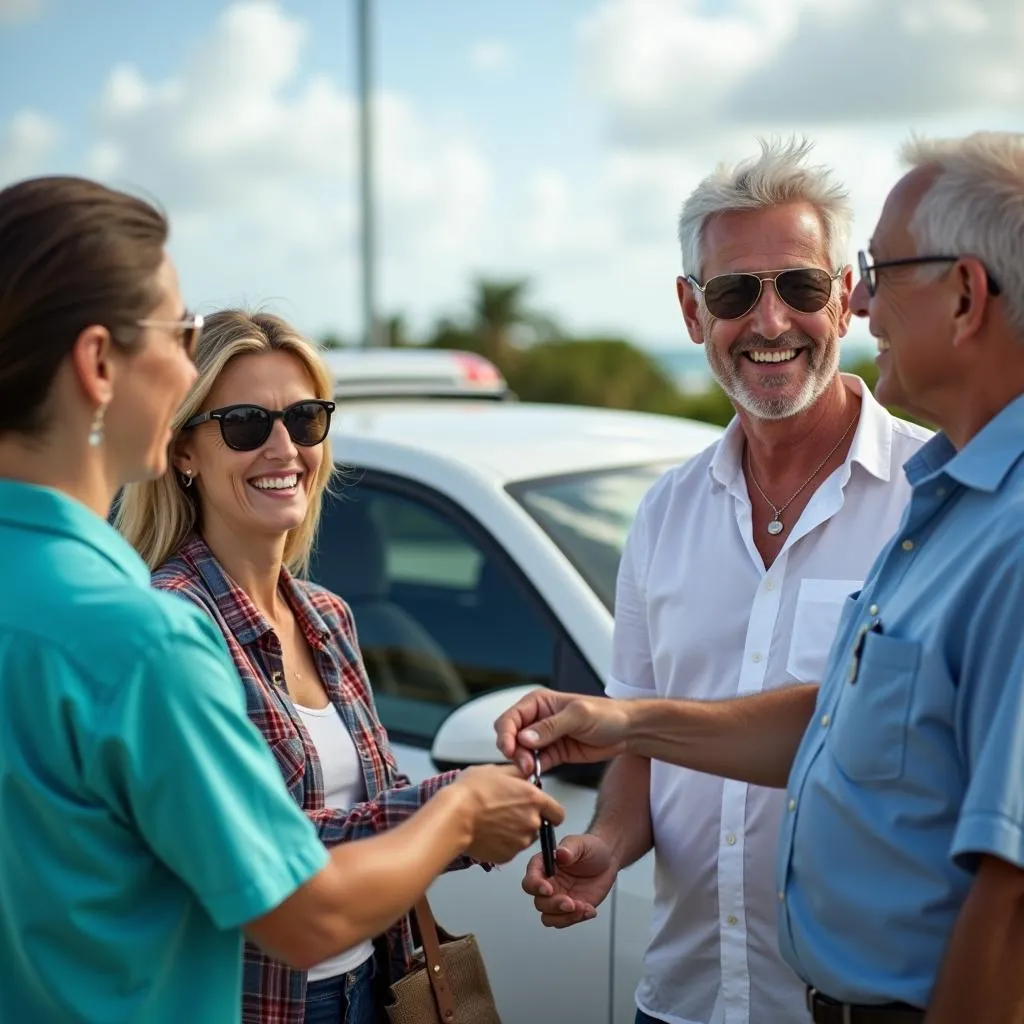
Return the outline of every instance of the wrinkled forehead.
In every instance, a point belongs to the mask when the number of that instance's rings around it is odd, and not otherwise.
[[[717,213],[707,219],[702,238],[702,254],[705,279],[721,273],[780,269],[803,266],[827,266],[829,261],[826,231],[819,212],[808,204],[795,203],[761,210],[735,210]]]

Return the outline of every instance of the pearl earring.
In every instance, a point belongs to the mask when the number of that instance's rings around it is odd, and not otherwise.
[[[183,484],[186,489],[192,486],[194,481],[194,471],[190,468],[183,471],[184,484]]]
[[[90,446],[94,448],[98,447],[102,444],[104,437],[104,420],[106,405],[101,405],[97,410],[94,417],[88,437],[88,442]]]

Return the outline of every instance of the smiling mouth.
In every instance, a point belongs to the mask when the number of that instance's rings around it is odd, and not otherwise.
[[[888,340],[880,337],[876,338],[878,350],[879,353],[883,353],[889,351],[890,347],[890,344]]]
[[[301,475],[297,473],[256,477],[246,481],[255,489],[265,493],[271,493],[292,491],[296,489]]]
[[[788,349],[752,350],[742,353],[745,358],[756,364],[774,364],[787,363],[795,359],[803,350],[794,348]]]

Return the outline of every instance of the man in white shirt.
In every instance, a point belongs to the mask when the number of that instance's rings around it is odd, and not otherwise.
[[[732,168],[720,167],[688,197],[678,223],[684,271],[676,284],[688,334],[704,347],[712,371],[738,412],[721,441],[656,482],[641,504],[623,553],[616,598],[612,674],[607,693],[613,698],[673,697],[720,699],[821,679],[842,604],[860,584],[883,544],[896,529],[910,492],[901,468],[931,433],[887,414],[858,378],[839,373],[839,346],[849,324],[852,271],[845,260],[851,219],[847,194],[824,168],[806,166],[809,143],[763,144],[761,156]],[[776,936],[777,897],[774,874],[784,793],[623,754],[610,765],[601,786],[596,816],[587,834],[561,839],[556,877],[546,880],[536,857],[523,880],[547,926],[566,927],[593,917],[621,869],[655,850],[655,902],[651,933],[637,994],[637,1024],[807,1024],[803,984],[780,958]]]

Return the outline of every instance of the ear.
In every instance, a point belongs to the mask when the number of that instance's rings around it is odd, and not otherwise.
[[[194,476],[198,474],[193,442],[192,432],[185,431],[180,433],[172,445],[171,452],[171,462],[175,470],[183,475],[190,470]]]
[[[108,328],[97,325],[91,325],[83,330],[75,340],[71,352],[71,359],[77,380],[88,402],[95,407],[107,407],[113,398],[116,369],[113,358],[114,346]]]
[[[958,292],[953,324],[953,347],[969,346],[977,337],[983,325],[987,305],[990,298],[986,270],[979,260],[972,257],[965,257],[958,262],[951,277]]]
[[[700,345],[704,343],[704,331],[700,316],[699,301],[696,290],[684,276],[678,276],[676,280],[677,297],[687,330],[692,341],[696,344]]]
[[[840,296],[840,305],[838,327],[839,338],[845,337],[847,333],[852,318],[851,299],[853,288],[853,271],[851,265],[847,265],[839,282]]]

